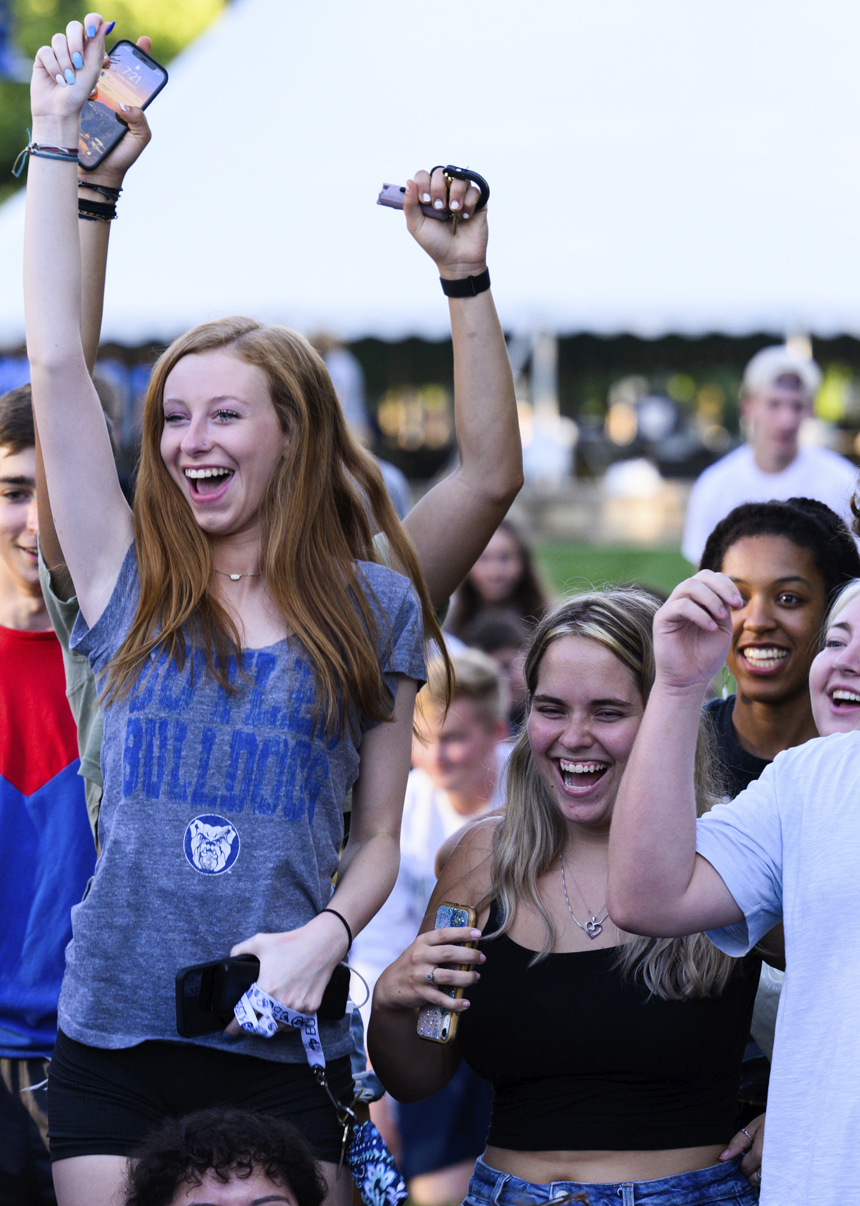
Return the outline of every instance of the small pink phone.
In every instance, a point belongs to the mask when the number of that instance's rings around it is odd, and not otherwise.
[[[458,1019],[457,1012],[438,1006],[425,1006],[419,1012],[417,1028],[418,1037],[443,1044],[452,1041],[456,1034]],[[461,927],[473,928],[476,923],[476,912],[474,908],[450,902],[442,902],[437,909],[434,929]],[[463,987],[442,987],[441,990],[454,1000],[462,998],[464,991]],[[450,965],[461,971],[469,970],[470,964]],[[459,944],[473,949],[476,944],[473,940]]]

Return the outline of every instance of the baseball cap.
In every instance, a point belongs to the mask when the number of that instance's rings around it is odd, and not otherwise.
[[[818,365],[811,359],[803,356],[784,345],[777,345],[762,349],[750,360],[744,372],[741,390],[742,395],[753,394],[775,384],[783,374],[792,374],[798,377],[807,393],[814,398],[821,384],[822,375]]]

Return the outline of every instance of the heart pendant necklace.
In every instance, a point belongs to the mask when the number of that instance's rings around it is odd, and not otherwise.
[[[576,887],[589,915],[589,919],[583,925],[576,917],[571,906],[566,885],[564,863],[560,860],[561,875],[564,895],[568,910],[575,924],[592,940],[596,939],[602,932],[603,926],[609,916],[605,901],[598,913],[602,912],[602,916],[592,913],[574,876],[574,882]]]

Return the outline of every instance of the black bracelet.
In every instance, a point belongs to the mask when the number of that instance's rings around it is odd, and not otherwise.
[[[342,923],[346,929],[349,942],[347,952],[350,950],[353,942],[353,937],[351,929],[345,918],[337,911],[331,908],[324,908],[321,913],[330,913],[336,916]]]
[[[475,296],[489,289],[491,284],[489,272],[487,268],[483,273],[456,280],[440,278],[442,289],[446,296],[458,298]]]
[[[111,201],[116,202],[122,192],[122,188],[102,185],[97,183],[93,183],[85,179],[79,179],[78,184],[78,188],[85,188],[103,195]]]
[[[94,221],[98,220],[109,222],[117,217],[115,202],[107,203],[87,201],[79,198],[78,203],[78,217],[87,220]]]

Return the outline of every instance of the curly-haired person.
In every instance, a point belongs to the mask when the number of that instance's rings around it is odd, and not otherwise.
[[[310,1148],[296,1128],[284,1119],[233,1109],[215,1108],[196,1112],[181,1118],[168,1118],[151,1132],[131,1160],[124,1206],[257,1206],[283,1204],[290,1206],[320,1206],[325,1195],[326,1185]]]

